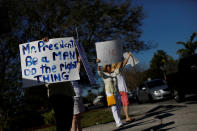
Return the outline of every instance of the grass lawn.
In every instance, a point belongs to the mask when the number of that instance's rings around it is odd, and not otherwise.
[[[84,113],[82,119],[82,127],[84,128],[90,126],[92,126],[98,124],[106,123],[114,121],[111,110],[110,108],[103,108],[101,109],[97,109],[91,110],[87,112]],[[38,131],[56,131],[56,127],[54,126],[50,127],[41,129],[36,130]]]
[[[107,123],[113,121],[114,121],[112,113],[110,108],[102,108],[104,109],[99,109],[88,111],[90,112],[85,112],[83,115],[83,117],[81,123],[82,121],[82,126],[83,128],[86,127],[98,124]]]
[[[50,127],[41,129],[37,129],[36,131],[56,131],[56,126],[54,126]]]

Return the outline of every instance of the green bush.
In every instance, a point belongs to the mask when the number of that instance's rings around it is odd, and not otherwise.
[[[55,124],[55,114],[53,109],[50,110],[50,111],[43,114],[42,115],[44,118],[45,125],[48,125]]]

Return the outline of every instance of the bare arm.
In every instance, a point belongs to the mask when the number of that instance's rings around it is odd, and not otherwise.
[[[120,69],[121,68],[123,63],[121,62],[117,63],[117,64],[115,68],[116,69]]]
[[[99,68],[101,67],[97,65],[97,66],[98,75],[103,78],[104,76],[103,71]],[[100,62],[100,59],[96,59],[97,64]]]
[[[78,56],[77,67],[79,72],[80,72],[81,64],[81,58],[82,57]]]
[[[97,67],[97,71],[100,71],[100,66],[99,68],[98,64],[100,61],[100,59],[96,59]]]

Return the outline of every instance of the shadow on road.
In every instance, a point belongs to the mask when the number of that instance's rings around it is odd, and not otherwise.
[[[191,95],[186,97],[184,102],[182,103],[185,105],[175,104],[171,104],[159,105],[154,108],[153,108],[145,113],[145,114],[138,118],[137,118],[135,122],[124,125],[123,127],[115,130],[113,131],[119,131],[128,129],[134,127],[150,124],[155,122],[159,120],[160,122],[160,124],[156,125],[153,126],[143,130],[144,131],[158,131],[156,130],[166,131],[174,128],[176,127],[167,127],[176,123],[173,121],[167,123],[163,123],[163,120],[166,118],[170,117],[174,115],[173,112],[179,110],[180,110],[187,107],[187,104],[197,104],[197,95]]]
[[[136,120],[139,120],[137,121],[141,120],[151,117],[155,116],[156,117],[163,114],[169,113],[174,111],[179,110],[185,107],[186,107],[188,106],[176,105],[160,105],[156,107],[147,112],[146,113],[144,116]],[[173,113],[171,116],[174,115]]]
[[[144,131],[158,131],[158,130],[162,131],[166,131],[174,128],[175,127],[163,129],[161,129],[171,125],[175,124],[175,123],[173,120],[172,122],[168,122],[168,123],[161,124],[151,127],[147,129],[141,130]],[[134,127],[139,126],[146,124],[149,124],[155,122],[155,120],[149,120],[147,121],[141,122],[127,126],[128,127],[124,127],[114,130],[115,131],[119,131],[127,129]]]
[[[186,107],[188,106],[176,105],[160,105],[152,109],[147,112],[141,117],[137,119],[136,120],[134,123],[131,123],[122,127],[122,128],[117,129],[114,131],[119,131],[127,129],[134,127],[143,125],[148,124],[154,123],[156,121],[160,120],[160,124],[149,128],[144,130],[145,131],[150,131],[148,130],[155,131],[168,126],[174,124],[175,122],[171,121],[173,122],[165,123],[163,125],[163,119],[168,118],[166,117],[170,117],[174,115],[172,112]],[[152,119],[148,120],[145,119],[150,118],[153,117]],[[167,130],[166,128],[162,130]],[[142,121],[143,122],[138,122],[138,121]],[[169,129],[170,129],[172,128],[168,128],[169,131]]]
[[[185,104],[197,104],[197,95],[195,94],[196,95],[192,95],[190,96],[185,98]]]
[[[126,125],[128,126],[125,125],[121,128],[113,130],[116,131],[120,131],[126,129],[128,129],[134,127],[143,125],[152,123],[156,121],[157,120],[151,119],[153,120],[148,120],[141,122],[136,123],[131,125]]]
[[[175,127],[165,129],[161,129],[171,125],[175,124],[175,122],[173,121],[171,122],[169,122],[167,123],[154,126],[147,129],[141,130],[144,131],[156,131],[160,130],[161,131],[165,131],[175,128]]]

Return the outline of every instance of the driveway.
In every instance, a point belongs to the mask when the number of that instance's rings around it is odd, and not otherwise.
[[[152,104],[144,104],[140,105],[136,104],[130,106],[129,109],[129,114],[133,116],[135,116],[136,120],[135,122],[129,124],[125,124],[122,128],[116,128],[114,122],[103,124],[98,125],[82,129],[84,130],[82,131],[113,131],[111,130],[118,131],[159,131],[157,130],[163,131],[167,130],[172,131],[196,131],[197,129],[197,95],[193,95],[195,96],[189,96],[185,102],[181,103],[177,103],[171,100],[170,101],[160,102]]]

